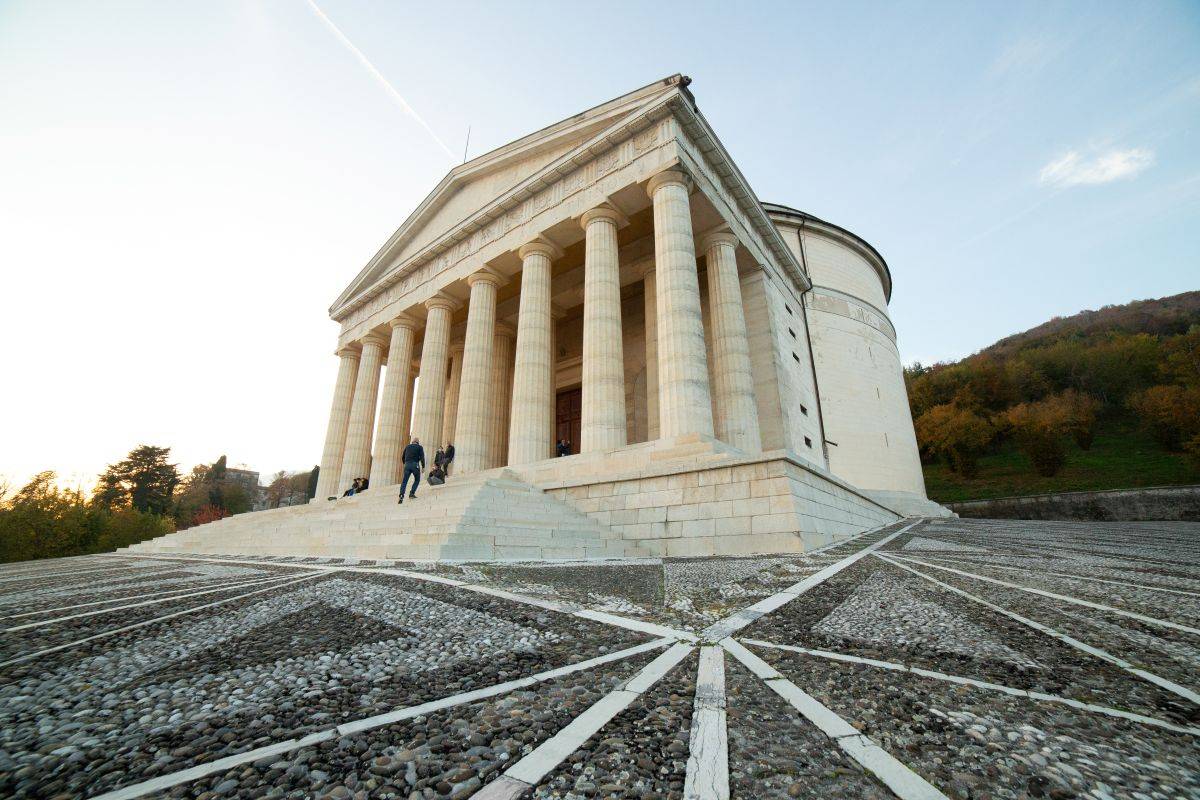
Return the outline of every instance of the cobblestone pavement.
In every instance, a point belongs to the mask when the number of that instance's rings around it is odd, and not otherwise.
[[[557,564],[415,564],[286,558],[93,556],[0,566],[0,798],[477,798],[481,800],[617,798],[1011,798],[1175,800],[1200,795],[1200,525],[1185,523],[1071,523],[945,519],[896,523],[806,555]]]

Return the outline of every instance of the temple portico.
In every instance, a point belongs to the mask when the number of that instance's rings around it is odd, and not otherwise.
[[[561,121],[452,169],[333,303],[338,360],[315,498],[306,507],[268,511],[218,523],[223,534],[195,540],[227,552],[315,550],[375,558],[584,558],[797,552],[909,514],[945,514],[925,497],[894,330],[886,313],[892,277],[879,252],[850,232],[790,208],[761,203],[697,106],[686,79],[678,74]],[[395,504],[403,447],[419,437],[430,463],[438,447],[454,442],[456,459],[447,485],[420,489],[429,502]],[[370,478],[369,490],[343,498],[356,478]],[[270,536],[246,541],[255,525],[269,525]],[[569,456],[555,458],[557,441],[568,442]]]

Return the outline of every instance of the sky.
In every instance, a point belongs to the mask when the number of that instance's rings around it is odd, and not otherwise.
[[[890,307],[904,363],[954,360],[1056,315],[1200,288],[1200,5],[1194,2],[812,3],[791,2],[415,3],[371,0],[178,0],[174,2],[0,0],[0,336],[4,366],[0,392],[0,476],[17,486],[38,470],[55,469],[64,485],[89,485],[99,471],[141,442],[169,446],[182,469],[225,456],[262,472],[309,469],[319,459],[337,365],[329,304],[463,153],[474,156],[669,74],[686,73],[701,109],[761,199],[796,207],[861,234],[886,257],[896,283]]]

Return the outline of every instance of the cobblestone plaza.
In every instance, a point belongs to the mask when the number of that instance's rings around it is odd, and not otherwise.
[[[776,556],[542,563],[436,564],[324,559],[108,555],[6,565],[0,571],[0,797],[644,798],[1200,798],[1200,546],[1191,523],[1067,523],[939,519],[894,523],[814,552]]]

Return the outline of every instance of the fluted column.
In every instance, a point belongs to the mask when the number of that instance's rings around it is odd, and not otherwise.
[[[715,434],[720,440],[748,452],[761,451],[761,441],[746,325],[736,258],[737,237],[728,232],[715,232],[704,237],[700,245],[706,254],[708,282],[708,298],[712,339],[712,364],[715,394]]]
[[[555,447],[557,441],[557,421],[556,417],[557,401],[557,366],[559,357],[558,336],[558,327],[566,312],[557,307],[551,302],[550,345],[550,380],[549,393],[551,406],[549,432],[549,440],[551,445],[550,457],[558,456]]]
[[[694,432],[711,437],[714,433],[707,361],[689,202],[689,178],[680,171],[670,170],[658,174],[650,180],[647,189],[653,201],[653,211],[657,289],[658,362],[660,437],[667,439]]]
[[[643,276],[644,290],[644,325],[646,356],[646,397],[647,419],[647,441],[653,441],[659,437],[659,391],[658,366],[657,292],[656,271],[653,263],[646,268]]]
[[[370,333],[361,340],[362,353],[355,385],[346,437],[346,443],[338,486],[340,494],[350,487],[356,478],[367,478],[370,470],[372,434],[377,403],[380,369],[382,365],[384,346],[388,341],[380,334]]]
[[[516,330],[509,325],[498,322],[495,332],[493,355],[492,386],[493,414],[489,422],[489,458],[488,463],[490,468],[505,466],[508,462],[508,437],[513,384],[514,360],[514,345]]]
[[[411,365],[417,327],[416,322],[406,317],[400,317],[390,322],[391,332],[386,373],[375,439],[374,456],[371,463],[370,482],[372,486],[386,486],[398,482],[400,476],[401,454],[407,443],[405,437],[409,428],[409,421],[405,414],[405,408],[411,409],[412,370]]]
[[[441,441],[433,444],[434,453],[438,444],[444,445],[454,441],[460,389],[464,346],[462,342],[453,344],[450,348],[450,375],[446,387],[445,406],[441,436]]]
[[[420,371],[412,423],[412,437],[418,438],[427,450],[427,460],[431,460],[439,437],[442,433],[446,370],[448,353],[451,313],[458,304],[449,297],[438,295],[426,301],[425,305],[428,310],[421,358]]]
[[[318,483],[313,501],[323,501],[332,496],[336,497],[344,452],[354,387],[359,366],[360,354],[357,348],[343,347],[337,351],[340,360],[318,477]]]
[[[600,451],[624,446],[627,441],[617,228],[621,215],[612,207],[602,206],[584,213],[580,222],[585,230],[584,320],[583,328],[581,452]]]
[[[460,476],[487,469],[490,452],[489,425],[493,415],[489,405],[491,397],[497,290],[502,278],[486,269],[469,276],[467,280],[471,287],[456,430],[456,462]]]
[[[414,365],[410,362],[410,373],[408,389],[405,395],[405,402],[401,417],[402,421],[403,435],[400,440],[406,445],[410,442],[413,435],[412,420],[416,389],[417,370]]]
[[[525,464],[551,457],[553,450],[554,407],[553,368],[553,321],[551,305],[551,260],[562,252],[550,242],[534,242],[520,247],[519,254],[522,260],[522,272],[512,397],[510,413],[508,463],[514,465]]]

